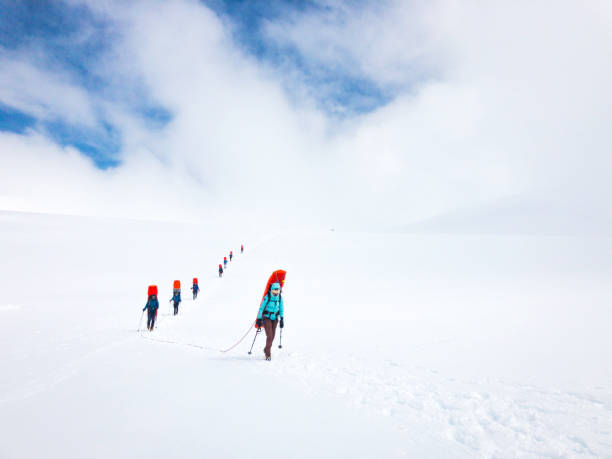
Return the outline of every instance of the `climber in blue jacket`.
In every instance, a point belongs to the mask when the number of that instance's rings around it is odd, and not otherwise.
[[[177,315],[180,302],[181,302],[181,296],[180,289],[175,289],[173,295],[173,296],[170,301],[173,301],[174,309],[174,315]]]
[[[273,283],[270,288],[269,292],[265,296],[260,306],[257,318],[257,326],[264,328],[266,335],[266,345],[264,349],[266,360],[271,360],[271,350],[275,335],[276,330],[280,318],[280,328],[284,328],[284,305],[281,293],[281,287],[279,283]]]
[[[150,295],[147,302],[142,311],[148,310],[147,313],[148,318],[147,319],[147,328],[151,331],[153,331],[157,314],[158,309],[159,307],[159,303],[156,295]]]

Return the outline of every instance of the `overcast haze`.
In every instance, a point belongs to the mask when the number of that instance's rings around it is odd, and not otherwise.
[[[37,2],[3,2],[0,41],[0,210],[11,210],[161,219],[266,222],[260,215],[272,209],[280,225],[320,225],[350,228],[396,228],[446,214],[472,216],[476,226],[514,204],[505,221],[507,229],[536,214],[542,223],[580,220],[579,229],[610,225],[612,118],[612,4],[606,1],[466,2],[445,1],[315,2],[295,6],[292,2],[203,2],[180,0],[166,2],[64,1],[35,11]]]

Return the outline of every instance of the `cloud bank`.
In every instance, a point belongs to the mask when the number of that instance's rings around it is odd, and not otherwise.
[[[322,225],[352,228],[388,228],[480,206],[488,208],[517,196],[526,202],[561,202],[549,210],[570,213],[579,208],[609,222],[612,155],[612,61],[611,5],[607,2],[489,2],[360,2],[343,4],[320,2],[317,9],[291,10],[262,22],[257,39],[284,52],[272,60],[253,55],[236,41],[232,21],[204,4],[187,0],[164,2],[85,2],[70,0],[65,8],[85,8],[94,19],[112,30],[95,58],[86,61],[88,81],[99,82],[93,86],[31,44],[0,48],[0,105],[26,114],[36,120],[20,132],[0,132],[0,208],[125,217],[237,222],[265,226]],[[101,136],[112,129],[120,147],[110,153],[120,165],[102,170],[74,147],[59,144],[44,123],[51,120]],[[358,77],[388,96],[376,109],[338,116],[339,111],[321,103],[335,88]],[[303,69],[323,68],[337,76],[336,82],[314,78]],[[87,23],[76,30],[82,41],[88,30]],[[370,97],[355,86],[352,97]]]

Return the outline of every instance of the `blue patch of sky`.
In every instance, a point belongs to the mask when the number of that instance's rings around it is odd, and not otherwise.
[[[0,131],[7,131],[21,134],[31,127],[35,125],[36,119],[30,116],[0,104]]]
[[[122,82],[119,89],[110,85],[118,85],[108,81],[97,70],[96,64],[117,38],[117,32],[112,23],[92,13],[87,6],[68,4],[59,0],[0,0],[0,48],[17,53],[22,52],[37,55],[37,64],[46,69],[69,74],[72,82],[92,94],[110,96],[127,92],[122,86],[127,83],[131,96],[128,101],[121,99],[134,114],[141,117],[150,128],[161,130],[173,117],[168,110],[152,101],[146,88],[134,81]],[[97,166],[104,169],[120,164],[116,157],[122,143],[117,129],[104,119],[100,119],[96,130],[68,124],[60,120],[53,121],[35,120],[32,116],[7,107],[0,106],[0,130],[22,133],[29,128],[41,129],[62,146],[72,145],[94,160]]]
[[[349,73],[340,68],[323,65],[319,62],[314,62],[305,58],[296,47],[289,44],[281,45],[266,38],[263,28],[266,21],[282,20],[290,15],[298,13],[323,13],[330,10],[330,6],[318,1],[254,0],[200,0],[212,9],[223,19],[229,19],[233,25],[234,39],[238,45],[248,53],[265,62],[276,64],[288,62],[298,73],[317,100],[320,106],[330,114],[342,117],[368,113],[388,103],[394,96],[392,88],[382,87],[367,77]],[[359,8],[365,1],[362,0],[351,0],[351,7]]]
[[[82,5],[69,5],[59,0],[28,0],[18,1],[4,0],[0,17],[0,45],[9,50],[36,52],[39,59],[43,60],[42,64],[51,69],[55,68],[68,71],[76,82],[86,89],[98,90],[104,87],[104,80],[94,73],[90,64],[106,50],[112,38],[113,30],[109,23],[93,15],[87,7]]]
[[[113,126],[107,123],[102,123],[102,126],[95,129],[68,124],[59,120],[53,121],[40,121],[33,117],[0,104],[0,131],[11,132],[21,134],[25,133],[28,129],[33,129],[45,134],[62,147],[73,146],[90,158],[99,169],[106,169],[121,164],[117,158],[121,143],[120,134]]]
[[[115,127],[107,123],[102,123],[102,126],[94,129],[64,123],[58,120],[50,122],[40,122],[40,129],[61,146],[72,146],[76,148],[91,159],[98,168],[102,169],[106,169],[118,166],[120,162],[117,158],[117,154],[120,150],[121,142],[120,134]]]

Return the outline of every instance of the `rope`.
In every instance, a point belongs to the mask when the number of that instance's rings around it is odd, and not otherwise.
[[[229,348],[225,350],[220,350],[220,352],[224,353],[228,352],[233,349],[245,339],[251,331],[252,327],[252,324],[250,324],[248,329],[246,333],[244,334],[242,338],[239,339],[234,345]]]
[[[148,336],[142,335],[141,334],[142,338],[152,341],[161,342],[159,343],[173,344],[183,346],[187,346],[196,348],[204,350],[219,350],[217,349],[207,348],[206,346],[190,343],[183,343],[169,340],[156,338]]]
[[[217,351],[223,353],[229,352],[237,346],[247,337],[251,330],[252,325],[250,325],[246,333],[234,344],[229,348],[224,350],[213,348],[208,347],[203,345],[173,341],[165,339],[155,338],[150,336],[146,336],[146,334],[141,334],[142,338],[158,342],[169,344],[188,346],[204,350]]]

